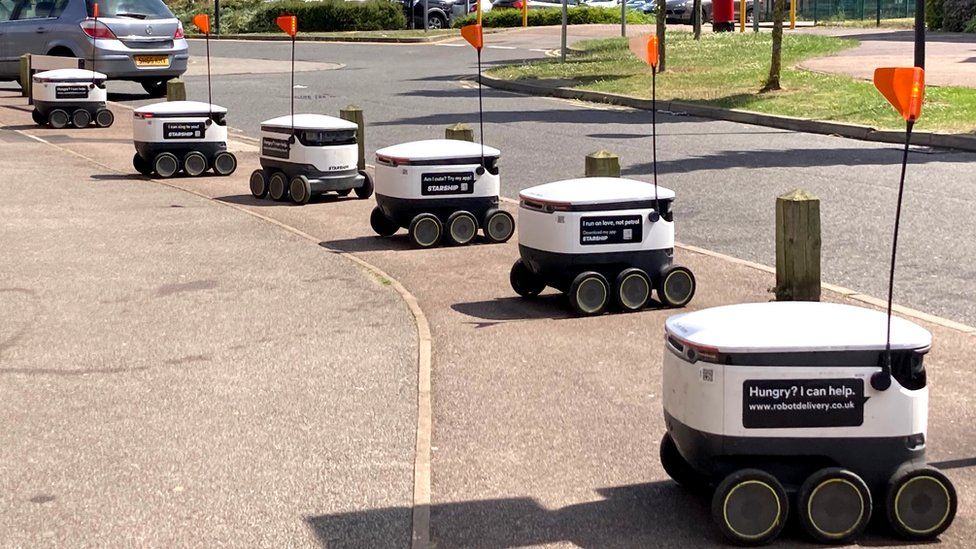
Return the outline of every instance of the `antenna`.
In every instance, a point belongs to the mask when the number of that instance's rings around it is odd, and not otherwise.
[[[912,131],[915,123],[921,115],[921,109],[924,97],[924,69],[917,67],[911,68],[877,68],[874,75],[875,86],[898,111],[906,121],[906,138],[902,162],[894,226],[888,288],[886,340],[885,350],[881,366],[882,370],[871,377],[872,387],[879,391],[887,390],[891,383],[892,356],[891,349],[891,332],[893,301],[893,291],[898,239],[906,173]]]
[[[653,179],[655,198],[655,212],[659,217],[661,214],[660,201],[658,195],[656,145],[656,75],[659,57],[658,39],[656,35],[644,35],[632,38],[629,43],[629,48],[647,64],[651,66],[652,72],[652,153]]]
[[[212,94],[211,77],[210,54],[209,42],[210,26],[209,16],[205,14],[199,14],[194,16],[192,20],[194,25],[205,34],[207,62],[208,92],[208,100],[209,120],[208,124],[213,121],[213,111]]]
[[[291,135],[289,139],[289,143],[294,143],[295,137],[295,123],[294,118],[295,114],[294,109],[295,52],[297,28],[297,17],[293,15],[283,15],[276,18],[276,23],[279,28],[291,37],[291,119]]]
[[[95,62],[97,43],[97,39],[98,29],[97,29],[99,13],[99,5],[97,2],[93,4],[93,15],[94,23],[93,21],[92,48],[92,61],[91,65],[92,79],[92,85],[94,86],[96,78],[95,75]]]
[[[465,26],[461,28],[462,37],[477,50],[478,87],[479,109],[479,130],[481,149],[481,164],[483,169],[487,169],[485,161],[484,146],[484,127],[483,122],[484,118],[483,105],[481,52],[483,48],[483,29],[480,20],[480,0],[479,1],[478,22],[474,24]]]

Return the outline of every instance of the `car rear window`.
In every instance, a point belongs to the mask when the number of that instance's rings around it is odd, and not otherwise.
[[[130,17],[136,19],[153,19],[174,18],[173,14],[161,0],[98,0],[100,17]],[[93,6],[96,0],[86,0],[89,17],[93,15]]]

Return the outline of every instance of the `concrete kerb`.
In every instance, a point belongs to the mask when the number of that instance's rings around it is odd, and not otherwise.
[[[968,325],[900,305],[894,303],[893,311],[901,316],[914,319],[958,331],[976,337],[976,328]],[[695,246],[676,242],[675,246],[686,251],[715,258],[731,263],[745,266],[775,275],[776,271],[773,267],[750,261],[741,259]],[[845,287],[822,282],[821,286],[823,290],[835,293],[852,300],[883,309],[887,307],[887,300],[867,295]],[[518,205],[518,201],[505,197],[501,197],[502,201]]]
[[[296,41],[303,42],[347,42],[366,43],[405,44],[434,43],[460,38],[459,34],[444,35],[424,37],[377,37],[300,35],[296,36]],[[219,36],[214,36],[210,39],[219,40],[265,41],[291,41],[290,37],[286,35],[262,34],[224,34]],[[187,39],[205,39],[205,35],[197,35],[187,35]]]
[[[803,119],[784,116],[757,113],[674,101],[657,101],[659,111],[782,129],[792,131],[831,135],[868,141],[898,144],[904,143],[904,132],[880,130],[871,127],[853,124]],[[499,89],[531,95],[538,95],[610,104],[645,110],[651,110],[652,100],[623,95],[498,79],[482,74],[482,81],[485,85]],[[912,132],[912,144],[917,145],[976,152],[976,135],[958,135],[927,132]]]
[[[388,282],[406,304],[415,320],[418,341],[417,368],[417,415],[415,445],[412,523],[412,549],[425,549],[430,546],[431,459],[432,431],[431,375],[432,365],[432,335],[429,322],[416,297],[396,279],[378,267],[349,252],[321,245],[321,240],[301,230],[239,205],[217,200],[190,188],[180,186],[174,182],[149,178],[145,180],[179,190],[211,202],[234,209],[280,228],[352,262],[382,282]],[[112,172],[121,173],[109,166],[21,130],[14,130],[20,135],[56,148]],[[129,106],[119,105],[130,110]]]

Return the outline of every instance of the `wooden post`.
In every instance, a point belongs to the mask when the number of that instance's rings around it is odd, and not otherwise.
[[[359,153],[358,169],[363,172],[366,168],[365,149],[365,128],[364,115],[362,109],[358,106],[354,105],[350,105],[345,108],[340,110],[340,118],[353,122],[357,124],[357,138]]]
[[[445,139],[461,140],[470,142],[474,142],[474,138],[473,129],[462,123],[458,123],[445,129]]]
[[[185,101],[187,97],[185,83],[182,79],[177,79],[168,80],[167,85],[167,94],[166,92],[167,101]]]
[[[776,198],[776,225],[775,229],[776,255],[776,300],[781,301],[819,301],[821,296],[821,239],[820,200],[811,193],[801,190],[796,190]]]
[[[31,94],[32,77],[30,69],[30,62],[31,54],[28,53],[21,56],[20,59],[20,67],[19,80],[22,90],[22,96],[30,98]]]
[[[585,177],[620,177],[620,168],[619,157],[614,153],[604,150],[588,154],[585,159]]]

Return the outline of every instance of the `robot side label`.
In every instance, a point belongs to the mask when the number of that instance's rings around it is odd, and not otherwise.
[[[262,141],[262,155],[269,157],[287,159],[290,157],[290,144],[288,140],[282,139],[277,139],[268,137],[264,137]]]
[[[743,383],[743,427],[748,428],[800,428],[861,426],[863,422],[865,397],[863,379],[809,379],[805,380],[748,380]]]
[[[55,93],[55,98],[59,100],[64,99],[88,99],[89,86],[85,85],[68,85],[66,86],[56,86]]]
[[[641,215],[622,215],[618,216],[588,216],[580,218],[580,245],[588,245],[635,243],[642,243],[643,233],[643,220]]]
[[[454,172],[450,173],[425,173],[421,174],[421,196],[443,195],[466,194],[473,194],[474,190],[475,174],[472,172]]]
[[[206,129],[206,122],[168,122],[163,124],[163,139],[192,139],[196,138],[201,139],[205,137]]]

